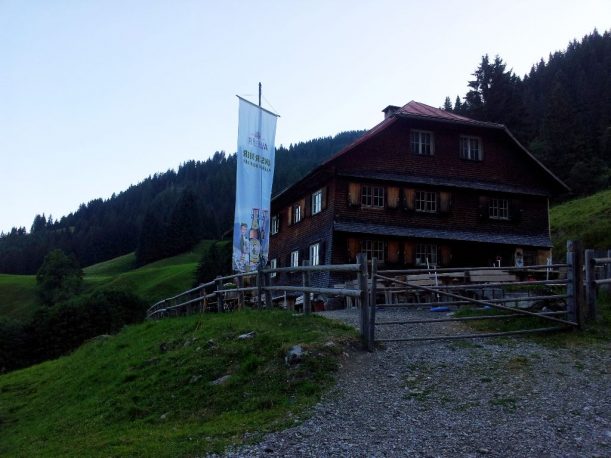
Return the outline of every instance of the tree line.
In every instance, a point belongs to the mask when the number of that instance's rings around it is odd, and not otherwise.
[[[206,161],[189,161],[172,170],[153,175],[106,200],[96,199],[81,205],[77,211],[59,219],[48,218],[43,214],[36,216],[29,231],[22,227],[0,234],[0,273],[33,274],[37,272],[46,254],[56,248],[75,256],[80,265],[85,266],[113,258],[136,250],[137,262],[143,264],[186,251],[201,239],[221,239],[227,236],[232,227],[234,209],[236,156],[218,152]],[[300,178],[321,162],[362,135],[363,131],[343,132],[333,137],[326,137],[277,148],[273,192],[276,193]]]

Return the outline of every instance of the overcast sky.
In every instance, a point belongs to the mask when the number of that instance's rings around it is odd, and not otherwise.
[[[403,105],[412,99],[439,107],[447,96],[465,95],[467,81],[484,54],[499,55],[521,76],[536,62],[597,28],[601,32],[611,27],[611,1],[371,1],[120,1],[0,0],[0,230],[30,225],[37,212],[60,217],[95,197],[107,198],[157,172],[162,172],[190,159],[205,159],[217,151],[235,152],[237,129],[237,93],[256,102],[258,81],[263,82],[264,106],[280,114],[276,145],[286,145],[348,130],[370,128],[382,119],[381,109],[390,104]]]

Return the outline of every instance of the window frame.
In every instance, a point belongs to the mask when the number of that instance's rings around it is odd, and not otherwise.
[[[435,154],[434,141],[434,133],[430,131],[415,129],[410,130],[410,149],[411,153],[416,155],[423,156],[432,156]],[[423,141],[423,136],[428,136],[428,144]],[[429,151],[427,152],[423,150],[428,146]]]
[[[368,185],[361,185],[361,207],[377,209],[381,209],[385,208],[385,203],[386,199],[384,186]],[[377,196],[375,191],[378,191]]]
[[[270,259],[270,268],[273,269],[277,268],[277,258],[274,258]],[[270,278],[274,278],[277,276],[277,272],[274,272],[270,273]]]
[[[465,135],[461,135],[459,143],[459,157],[466,160],[473,161],[483,161],[483,142],[481,137],[477,136]],[[477,153],[477,157],[473,157],[474,153],[472,146],[472,141],[476,141],[478,148]],[[464,146],[466,145],[466,152]]]
[[[299,251],[298,249],[296,250],[292,250],[290,256],[291,263],[290,267],[299,267]]]
[[[414,197],[414,208],[416,212],[423,213],[438,213],[439,209],[438,203],[439,197],[437,191],[416,190]]]
[[[322,188],[312,193],[311,198],[311,214],[314,215],[319,213],[322,212],[322,206],[323,190]]]
[[[303,210],[301,205],[300,202],[299,202],[292,204],[292,212],[293,224],[297,224],[303,220]]]
[[[309,245],[309,258],[310,264],[311,266],[315,266],[320,265],[320,252],[321,244],[320,242],[316,242],[314,243]],[[315,251],[315,255],[314,256],[313,251]],[[312,249],[315,248],[315,250]]]
[[[369,261],[376,257],[379,263],[384,263],[386,259],[386,243],[384,240],[374,239],[365,239],[361,241],[361,251],[367,255],[368,262]]]
[[[438,266],[439,256],[439,248],[437,244],[431,243],[417,243],[415,249],[415,257],[414,264],[420,266],[427,266],[426,258],[430,255],[429,262],[429,267],[434,266]]]
[[[274,214],[271,219],[271,223],[270,234],[273,235],[279,233],[280,227],[280,215],[278,214]]]
[[[495,198],[489,198],[488,205],[488,215],[489,219],[504,221],[510,221],[510,212],[509,199],[499,198],[493,197]]]

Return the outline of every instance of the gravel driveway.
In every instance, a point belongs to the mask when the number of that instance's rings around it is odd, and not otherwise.
[[[265,436],[260,444],[229,451],[226,456],[307,457],[344,456],[489,457],[611,457],[611,347],[552,348],[521,338],[458,341],[389,344],[374,353],[354,352],[344,358],[336,385],[313,410],[310,418],[292,428]],[[466,329],[459,323],[412,326],[412,335],[424,335],[434,332],[458,333]],[[389,320],[408,315],[412,318],[431,313],[419,311],[381,311],[380,319]],[[357,325],[358,315],[353,309],[322,314]],[[384,329],[384,338],[397,334],[399,327]]]

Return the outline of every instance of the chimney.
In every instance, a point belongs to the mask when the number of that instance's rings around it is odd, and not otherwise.
[[[381,111],[384,113],[384,119],[386,119],[390,117],[396,113],[400,108],[400,107],[392,105],[390,105],[385,108]]]

